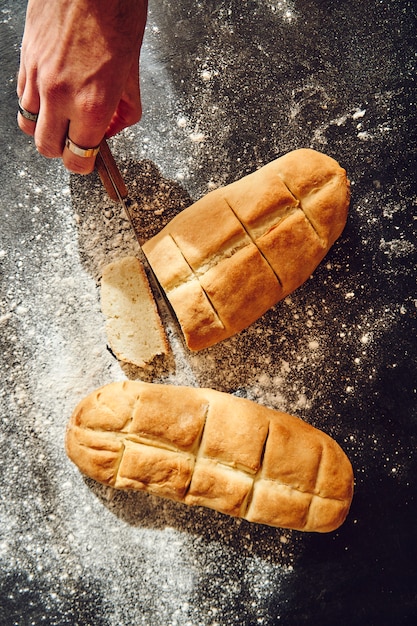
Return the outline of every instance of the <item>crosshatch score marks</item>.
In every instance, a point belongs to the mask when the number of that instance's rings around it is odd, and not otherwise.
[[[183,330],[188,347],[192,350],[201,350],[243,330],[309,278],[344,228],[350,197],[346,173],[334,159],[310,149],[300,149],[284,155],[238,181],[213,191],[179,213],[156,235],[144,244],[143,249],[161,285],[166,292]]]
[[[251,401],[210,389],[181,387],[132,381],[124,381],[107,385],[92,393],[80,403],[74,412],[67,431],[66,445],[68,455],[83,473],[100,482],[118,489],[144,491],[190,505],[203,506],[253,522],[306,531],[326,532],[335,529],[344,521],[349,509],[353,491],[353,476],[350,462],[338,444],[327,435],[295,417],[257,404]]]

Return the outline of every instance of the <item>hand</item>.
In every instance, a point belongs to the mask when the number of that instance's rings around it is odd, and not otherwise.
[[[29,0],[22,46],[17,92],[23,108],[39,115],[36,123],[18,115],[18,124],[22,131],[34,137],[38,152],[49,158],[62,157],[65,166],[72,171],[86,175],[93,170],[95,157],[79,157],[64,146],[67,135],[77,145],[87,149],[97,146],[104,136],[108,137],[137,122],[142,114],[139,83],[139,57],[147,16],[147,0],[48,0]]]

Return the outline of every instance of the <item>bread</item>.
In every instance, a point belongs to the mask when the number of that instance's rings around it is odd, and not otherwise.
[[[159,355],[166,355],[169,349],[167,340],[145,272],[142,265],[136,257],[128,256],[107,264],[102,271],[101,284],[101,306],[103,314],[107,317],[105,328],[109,345],[112,351],[119,360],[140,367],[146,367]]]
[[[302,284],[311,274],[326,254],[345,226],[350,196],[346,173],[334,159],[311,149],[299,149],[282,156],[253,173],[225,187],[214,190],[174,217],[159,233],[144,244],[143,249],[178,318],[188,346],[192,350],[201,350],[225,339],[249,326],[270,308]]]
[[[348,514],[353,492],[353,476],[351,464],[339,445],[327,435],[295,417],[225,393],[209,389],[183,387],[132,381],[112,383],[98,389],[82,400],[74,411],[67,428],[66,441],[67,454],[83,473],[95,480],[118,489],[145,491],[190,505],[200,505],[257,523],[306,531],[329,532],[340,526]]]

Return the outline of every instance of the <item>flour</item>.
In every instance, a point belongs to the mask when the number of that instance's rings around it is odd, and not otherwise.
[[[66,424],[78,401],[99,385],[129,377],[147,377],[146,371],[127,372],[107,350],[103,316],[100,307],[100,280],[102,268],[110,261],[134,253],[137,245],[131,227],[118,205],[108,199],[96,175],[84,179],[63,174],[51,192],[24,168],[20,171],[30,192],[22,208],[28,223],[17,248],[3,247],[2,261],[7,269],[6,308],[1,311],[1,324],[7,334],[8,344],[6,377],[9,387],[2,390],[2,420],[9,457],[7,486],[2,493],[14,505],[0,520],[8,538],[0,547],[6,572],[21,572],[8,601],[26,597],[35,580],[37,591],[30,601],[42,614],[60,615],[59,622],[50,617],[50,624],[77,623],[77,616],[96,626],[94,614],[106,614],[106,624],[180,625],[234,622],[233,605],[236,594],[245,594],[250,614],[257,615],[259,623],[268,619],[268,609],[261,606],[268,600],[271,584],[277,591],[292,576],[297,558],[297,538],[289,531],[253,527],[209,510],[193,509],[144,494],[116,493],[85,479],[66,457],[64,443]],[[137,230],[144,238],[152,234],[167,220],[193,200],[178,181],[179,170],[186,176],[187,155],[179,154],[178,164],[167,168],[172,180],[149,160],[126,157],[120,164],[130,191],[138,203],[141,217]],[[175,384],[217,384],[233,392],[245,384],[245,364],[235,343],[207,355],[185,355],[180,345],[173,344],[177,368],[167,373],[152,373],[152,380]],[[187,138],[188,128],[180,128],[173,116],[173,124]],[[114,142],[116,158],[122,138]],[[15,485],[19,485],[19,499],[14,498]],[[262,339],[255,330],[255,343]],[[237,369],[227,363],[240,362]],[[92,608],[84,607],[87,598]]]
[[[77,401],[98,385],[125,378],[124,370],[106,349],[104,322],[99,303],[100,267],[111,258],[133,251],[136,243],[124,217],[104,196],[100,187],[91,181],[70,180],[71,193],[56,209],[61,225],[53,239],[44,236],[41,269],[29,284],[13,280],[11,289],[12,303],[3,323],[18,322],[32,359],[13,374],[21,379],[27,371],[27,386],[16,385],[13,401],[17,408],[32,405],[31,418],[23,427],[39,443],[31,451],[31,465],[48,474],[50,486],[46,494],[41,484],[21,502],[24,507],[31,506],[26,528],[36,527],[39,513],[47,508],[48,516],[42,525],[42,533],[55,548],[43,551],[35,533],[29,534],[24,528],[16,532],[16,544],[2,547],[7,559],[13,553],[9,566],[26,572],[43,588],[48,588],[48,598],[43,598],[43,609],[52,614],[60,607],[70,606],[73,598],[91,597],[96,581],[100,580],[100,592],[93,601],[106,613],[109,624],[153,624],[165,623],[175,625],[224,622],[234,597],[245,588],[248,602],[262,624],[262,604],[269,596],[271,585],[277,590],[292,575],[297,558],[297,540],[290,531],[251,528],[219,514],[183,506],[144,494],[116,493],[84,479],[66,458],[63,446],[66,422]],[[163,381],[181,385],[188,367],[201,379],[207,380],[205,356],[194,355]],[[84,184],[91,189],[97,211],[91,211],[91,197],[83,196]],[[20,524],[19,514],[6,520],[9,527]],[[238,572],[224,584],[221,571]],[[228,384],[232,390],[237,375],[231,370]],[[140,598],[136,598],[135,583],[141,580]],[[11,476],[20,472],[20,461],[11,472]],[[259,388],[269,385],[266,373]],[[245,530],[239,539],[236,524]],[[218,361],[207,359],[218,371]],[[149,203],[149,212],[154,216],[154,205]],[[175,191],[164,189],[170,197]],[[57,240],[61,251],[57,257]]]
[[[188,354],[171,337],[177,364],[168,371],[127,370],[108,352],[100,301],[101,270],[110,261],[136,252],[136,239],[120,207],[108,199],[96,174],[83,178],[68,175],[58,163],[37,155],[33,141],[15,128],[16,105],[15,80],[25,3],[6,1],[1,13],[2,73],[2,226],[0,230],[0,424],[1,484],[0,517],[1,610],[7,614],[7,625],[90,626],[213,626],[342,621],[348,616],[374,624],[415,604],[412,557],[405,556],[413,542],[415,490],[415,332],[417,301],[415,289],[415,179],[412,160],[415,127],[407,110],[413,97],[415,58],[411,44],[411,3],[364,3],[358,6],[313,3],[267,0],[249,3],[152,3],[141,63],[142,121],[109,142],[138,210],[135,227],[142,238],[150,237],[177,213],[210,190],[235,180],[295,147],[310,146],[330,153],[346,168],[351,179],[352,199],[347,228],[328,256],[304,285],[235,337],[202,353]],[[84,478],[66,456],[64,442],[67,422],[78,401],[100,385],[128,378],[144,378],[164,383],[208,386],[294,414],[336,438],[353,463],[356,483],[352,512],[339,532],[320,537],[248,523],[206,509],[189,507],[143,493],[120,493]]]

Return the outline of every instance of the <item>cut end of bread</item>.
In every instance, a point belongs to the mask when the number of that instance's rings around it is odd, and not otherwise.
[[[143,368],[147,367],[158,357],[167,355],[169,351],[168,342],[145,271],[139,260],[133,256],[128,256],[115,261],[105,266],[102,272],[101,287],[101,305],[102,311],[106,318],[106,333],[110,349],[119,361]]]

